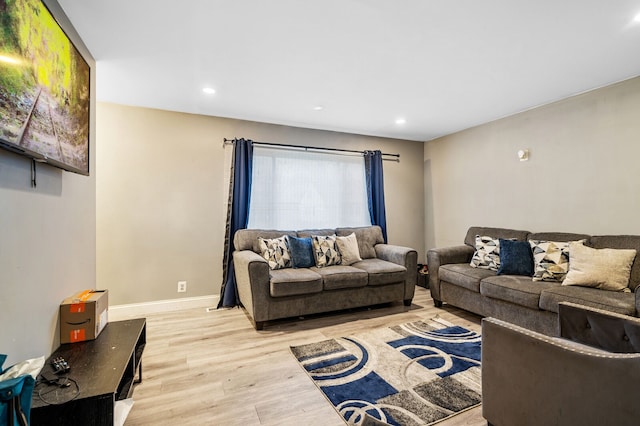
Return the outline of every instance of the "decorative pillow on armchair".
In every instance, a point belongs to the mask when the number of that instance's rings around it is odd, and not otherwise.
[[[585,246],[582,242],[572,242],[570,246],[570,253],[569,270],[562,285],[572,285],[592,287],[605,290],[630,292],[628,287],[632,264],[636,256],[636,249],[613,249],[609,248],[597,249]]]
[[[258,239],[258,244],[263,258],[268,261],[270,269],[274,270],[286,268],[291,268],[291,259],[286,236],[281,237],[272,239],[267,239],[260,237]]]
[[[330,236],[312,236],[315,259],[315,265],[320,268],[328,266],[341,264],[341,258],[340,253],[336,244],[336,235],[332,235]]]
[[[475,242],[476,250],[469,265],[476,268],[487,269],[497,271],[500,267],[500,240],[487,236],[482,236],[476,235]]]

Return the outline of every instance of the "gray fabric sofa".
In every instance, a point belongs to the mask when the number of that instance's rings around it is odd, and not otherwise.
[[[436,307],[441,307],[444,302],[486,317],[494,317],[542,333],[553,336],[558,336],[558,306],[560,302],[571,302],[625,315],[637,316],[640,309],[640,291],[635,291],[640,283],[640,261],[634,261],[629,282],[631,293],[617,292],[577,286],[564,286],[557,282],[534,281],[529,276],[497,275],[494,271],[470,267],[470,262],[475,251],[475,235],[523,241],[529,240],[568,241],[586,240],[585,245],[594,248],[634,249],[640,254],[640,236],[621,235],[593,236],[582,234],[550,232],[534,233],[527,231],[500,228],[470,227],[462,245],[432,249],[427,252],[430,291]]]
[[[637,390],[640,379],[640,319],[569,303],[560,303],[559,308],[560,337],[551,337],[493,318],[483,318],[482,326],[482,412],[489,425],[499,426],[578,425],[638,425],[640,416],[640,408],[637,403]]]
[[[242,304],[257,330],[262,329],[266,321],[368,306],[402,300],[406,306],[410,306],[413,298],[417,279],[417,252],[410,248],[385,244],[380,226],[369,227],[292,231],[245,229],[237,231],[234,237],[234,247],[233,260],[238,294]],[[323,267],[270,269],[268,263],[260,254],[258,238],[276,238],[286,235],[294,237],[309,237],[313,235],[329,235],[346,236],[355,233],[360,254],[363,260],[349,266],[337,265]]]

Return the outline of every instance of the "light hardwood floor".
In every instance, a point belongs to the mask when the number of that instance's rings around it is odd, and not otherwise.
[[[289,346],[309,343],[332,337],[344,336],[375,328],[439,316],[444,319],[471,330],[480,331],[480,317],[445,305],[444,309],[435,308],[427,290],[417,287],[412,307],[405,307],[401,302],[388,306],[328,315],[311,316],[303,319],[273,322],[262,331],[255,331],[243,310],[237,308],[216,310],[194,309],[158,314],[147,316],[147,343],[143,357],[143,382],[136,387],[133,396],[135,403],[126,422],[126,426],[147,425],[271,425],[340,426],[345,424],[290,353]],[[443,426],[460,425],[487,425],[481,414],[481,408],[477,407],[439,424]]]

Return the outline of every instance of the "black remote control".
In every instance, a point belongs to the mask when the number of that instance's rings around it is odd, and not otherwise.
[[[51,361],[51,364],[53,368],[53,372],[56,374],[60,374],[67,373],[70,369],[70,367],[67,362],[63,357],[57,357]]]
[[[41,371],[40,376],[41,380],[45,383],[63,388],[69,387],[71,384],[68,378],[64,376],[57,376],[53,374],[46,371]]]

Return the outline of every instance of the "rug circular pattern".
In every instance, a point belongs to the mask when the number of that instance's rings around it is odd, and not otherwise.
[[[477,333],[436,318],[429,321],[421,321],[385,328],[376,329],[369,332],[347,337],[332,339],[291,348],[293,354],[321,390],[348,424],[361,426],[372,425],[429,425],[476,406],[481,402],[480,368],[481,336]]]

